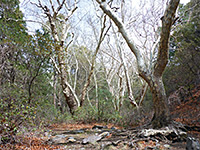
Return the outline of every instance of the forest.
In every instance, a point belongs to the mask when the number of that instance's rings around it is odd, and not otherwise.
[[[149,149],[200,150],[200,43],[200,0],[191,0],[187,3],[183,4],[178,0],[95,0],[0,0],[0,149],[7,150],[18,149],[67,150],[71,149],[84,150],[95,149],[99,150],[132,149]]]

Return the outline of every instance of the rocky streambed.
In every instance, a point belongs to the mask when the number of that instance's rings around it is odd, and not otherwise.
[[[109,128],[107,126],[95,125],[91,128],[84,128],[73,130],[67,130],[60,128],[58,129],[54,128],[45,132],[43,137],[42,137],[46,144],[51,145],[62,145],[66,149],[71,149],[90,150],[90,149],[97,150],[115,150],[142,149],[173,149],[182,150],[186,148],[187,132],[168,127],[157,130],[153,129],[139,129],[135,128],[131,129],[120,129],[113,126]]]

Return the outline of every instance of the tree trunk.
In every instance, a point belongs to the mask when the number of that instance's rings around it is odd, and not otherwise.
[[[154,77],[150,83],[150,89],[152,93],[153,99],[153,103],[154,115],[152,119],[152,124],[153,128],[160,128],[169,124],[170,120],[169,109],[168,107],[166,94],[163,83],[162,78],[163,77]]]
[[[75,98],[75,96],[72,91],[72,89],[70,89],[67,79],[67,73],[65,69],[66,65],[65,67],[65,61],[64,56],[63,49],[62,47],[58,47],[57,50],[59,52],[58,54],[58,58],[60,73],[61,80],[61,84],[64,96],[67,104],[68,104],[69,108],[71,114],[73,115],[79,104],[78,103]]]
[[[144,56],[140,50],[136,47],[134,42],[131,37],[128,33],[124,26],[123,22],[121,21],[115,13],[106,2],[105,0],[96,0],[100,5],[100,7],[112,20],[118,28],[119,31],[122,35],[130,49],[136,57],[139,75],[145,80],[146,80],[150,87],[153,97],[154,111],[154,116],[152,120],[152,124],[154,128],[158,128],[164,126],[168,124],[170,120],[169,115],[169,109],[168,109],[166,100],[167,100],[163,83],[162,79],[162,75],[165,69],[166,65],[168,61],[168,51],[169,39],[171,27],[174,21],[175,15],[176,10],[179,4],[180,0],[170,0],[166,9],[163,17],[161,17],[162,23],[161,31],[160,36],[160,40],[159,44],[157,57],[156,62],[153,67],[149,69],[146,64]]]
[[[66,86],[65,81],[61,81],[62,83],[63,93],[65,97],[66,102],[69,107],[69,110],[72,115],[74,115],[74,113],[78,106],[71,91],[67,85]]]
[[[57,97],[56,93],[57,87],[57,78],[56,73],[54,70],[54,74],[53,87],[53,102],[56,109],[57,107]]]
[[[63,93],[70,110],[70,112],[73,116],[75,110],[80,106],[79,101],[74,89],[71,86],[68,82],[67,73],[66,68],[65,57],[67,53],[67,50],[69,46],[73,40],[73,34],[72,36],[72,40],[68,42],[66,40],[69,34],[68,30],[69,28],[68,20],[73,14],[78,7],[76,5],[76,0],[73,4],[74,7],[69,10],[68,10],[67,14],[69,14],[67,16],[59,17],[59,16],[61,9],[65,7],[65,0],[62,1],[62,3],[58,2],[57,9],[50,0],[50,7],[48,7],[44,5],[39,1],[37,2],[40,4],[35,4],[35,5],[43,10],[48,20],[48,22],[50,26],[51,34],[53,38],[55,46],[55,51],[57,55],[58,59],[59,66],[58,68],[53,58],[52,60],[56,69],[57,69],[59,73],[59,77],[61,78],[61,84]]]

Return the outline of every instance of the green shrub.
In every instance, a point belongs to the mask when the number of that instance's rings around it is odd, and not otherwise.
[[[5,142],[8,141],[9,138],[7,137],[13,137],[19,129],[20,125],[28,123],[31,123],[34,118],[35,120],[36,112],[36,105],[31,104],[33,105],[28,104],[28,101],[26,97],[24,96],[23,95],[23,90],[19,88],[14,85],[11,86],[7,85],[7,88],[2,88],[0,100],[0,134],[2,137],[2,139],[1,140]]]

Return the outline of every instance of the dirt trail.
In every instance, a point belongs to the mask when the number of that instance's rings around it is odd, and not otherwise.
[[[169,150],[167,149],[176,150],[185,150],[186,144],[184,141],[176,143],[171,143],[168,139],[164,142],[153,138],[137,137],[135,135],[136,131],[132,130],[127,130],[117,126],[110,124],[98,124],[92,123],[94,124],[55,124],[50,126],[44,131],[36,131],[33,133],[26,134],[25,136],[19,136],[17,140],[21,142],[10,144],[4,145],[0,145],[0,149],[15,149],[19,150],[23,149],[36,150],[133,150],[137,149],[142,150],[146,149],[147,150],[154,149]]]

